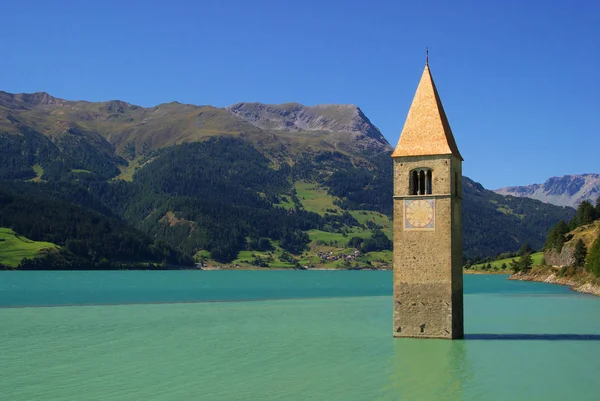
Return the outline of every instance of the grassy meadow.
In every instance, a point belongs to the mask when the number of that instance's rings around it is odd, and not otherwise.
[[[511,258],[502,259],[490,262],[476,264],[471,267],[472,270],[486,270],[484,269],[489,263],[492,271],[493,270],[501,271],[504,270],[500,267],[504,264],[506,265],[506,272],[508,273],[511,271],[510,266],[510,262],[515,259],[519,259],[521,257],[515,257]],[[543,252],[532,253],[533,266],[541,265],[543,257]]]
[[[18,235],[12,230],[8,228],[0,228],[0,264],[1,264],[11,267],[17,267],[22,259],[34,257],[42,250],[47,249],[52,249],[57,247],[55,244],[44,242],[33,241]]]
[[[44,172],[44,170],[42,166],[38,164],[34,164],[36,165],[31,166],[35,173],[36,173],[36,177],[33,178],[27,181],[36,182],[41,182],[42,180],[41,178]]]
[[[334,204],[334,197],[328,194],[326,190],[317,184],[305,182],[296,182],[295,185],[297,196],[305,210],[323,215],[327,212],[331,213],[334,211],[339,213],[343,210]]]

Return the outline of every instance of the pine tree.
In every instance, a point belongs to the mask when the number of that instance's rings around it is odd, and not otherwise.
[[[533,264],[533,260],[530,253],[527,253],[522,256],[521,257],[519,261],[520,267],[522,272],[526,273],[530,271]]]
[[[533,250],[528,242],[524,243],[518,252],[519,257],[528,253],[532,253],[533,251]]]
[[[584,266],[587,254],[587,249],[585,245],[581,239],[579,239],[575,246],[574,253],[573,258],[574,256],[574,261],[573,266],[578,267],[582,267]]]
[[[570,231],[568,226],[565,221],[561,220],[551,229],[547,237],[545,246],[543,248],[547,250],[554,249],[558,252],[561,252],[563,245],[565,241],[565,235]]]
[[[598,236],[590,248],[586,263],[586,269],[592,272],[596,277],[600,277],[600,232]]]
[[[596,210],[588,200],[581,202],[577,209],[576,215],[570,223],[571,229],[584,225],[592,223],[596,218]]]
[[[521,270],[521,265],[519,260],[515,258],[510,261],[510,266],[514,273],[519,273]]]
[[[596,211],[596,218],[600,218],[600,196],[599,196],[596,201],[595,209]]]
[[[595,221],[597,217],[596,210],[589,201],[588,204],[590,206],[586,206],[583,217],[583,224],[589,224]]]

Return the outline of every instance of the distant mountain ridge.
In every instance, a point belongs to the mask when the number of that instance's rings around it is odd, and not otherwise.
[[[584,200],[594,202],[600,194],[600,174],[588,173],[587,174],[571,175],[567,175],[560,177],[552,177],[542,184],[534,184],[526,186],[514,186],[497,189],[493,191],[502,195],[510,195],[520,197],[526,197],[538,200],[559,206],[564,206],[575,207]]]
[[[118,100],[102,102],[70,101],[54,97],[44,92],[28,94],[16,94],[0,91],[0,133],[13,134],[22,134],[24,130],[35,131],[55,141],[75,130],[82,141],[95,148],[100,136],[113,147],[115,155],[130,160],[157,149],[186,142],[202,141],[210,137],[224,135],[243,136],[256,143],[260,142],[262,147],[270,146],[269,153],[284,158],[309,148],[314,150],[327,149],[349,154],[367,150],[392,150],[389,143],[358,107],[351,105],[328,105],[304,106],[297,103],[278,105],[267,105],[259,103],[239,103],[226,108],[170,102],[146,108]]]
[[[54,97],[45,92],[27,93],[14,94],[2,91],[0,91],[0,106],[4,107],[13,108],[30,109],[37,106],[43,107],[44,106],[57,106],[64,105],[68,101]]]

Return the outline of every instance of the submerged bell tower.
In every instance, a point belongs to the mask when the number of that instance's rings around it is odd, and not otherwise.
[[[457,339],[464,337],[463,320],[462,231],[462,157],[458,149],[431,74],[427,61],[397,146],[392,155],[394,176],[394,200],[393,303],[393,336],[398,337],[420,337]]]

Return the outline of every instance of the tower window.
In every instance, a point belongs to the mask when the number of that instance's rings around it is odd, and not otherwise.
[[[432,172],[431,170],[427,170],[426,175],[426,192],[427,194],[431,194],[432,192]]]
[[[418,194],[419,182],[418,172],[415,170],[413,170],[411,174],[411,189],[410,194],[412,195],[416,195]]]
[[[410,195],[421,195],[432,194],[432,169],[420,168],[411,171],[410,176],[410,186],[409,191]]]

